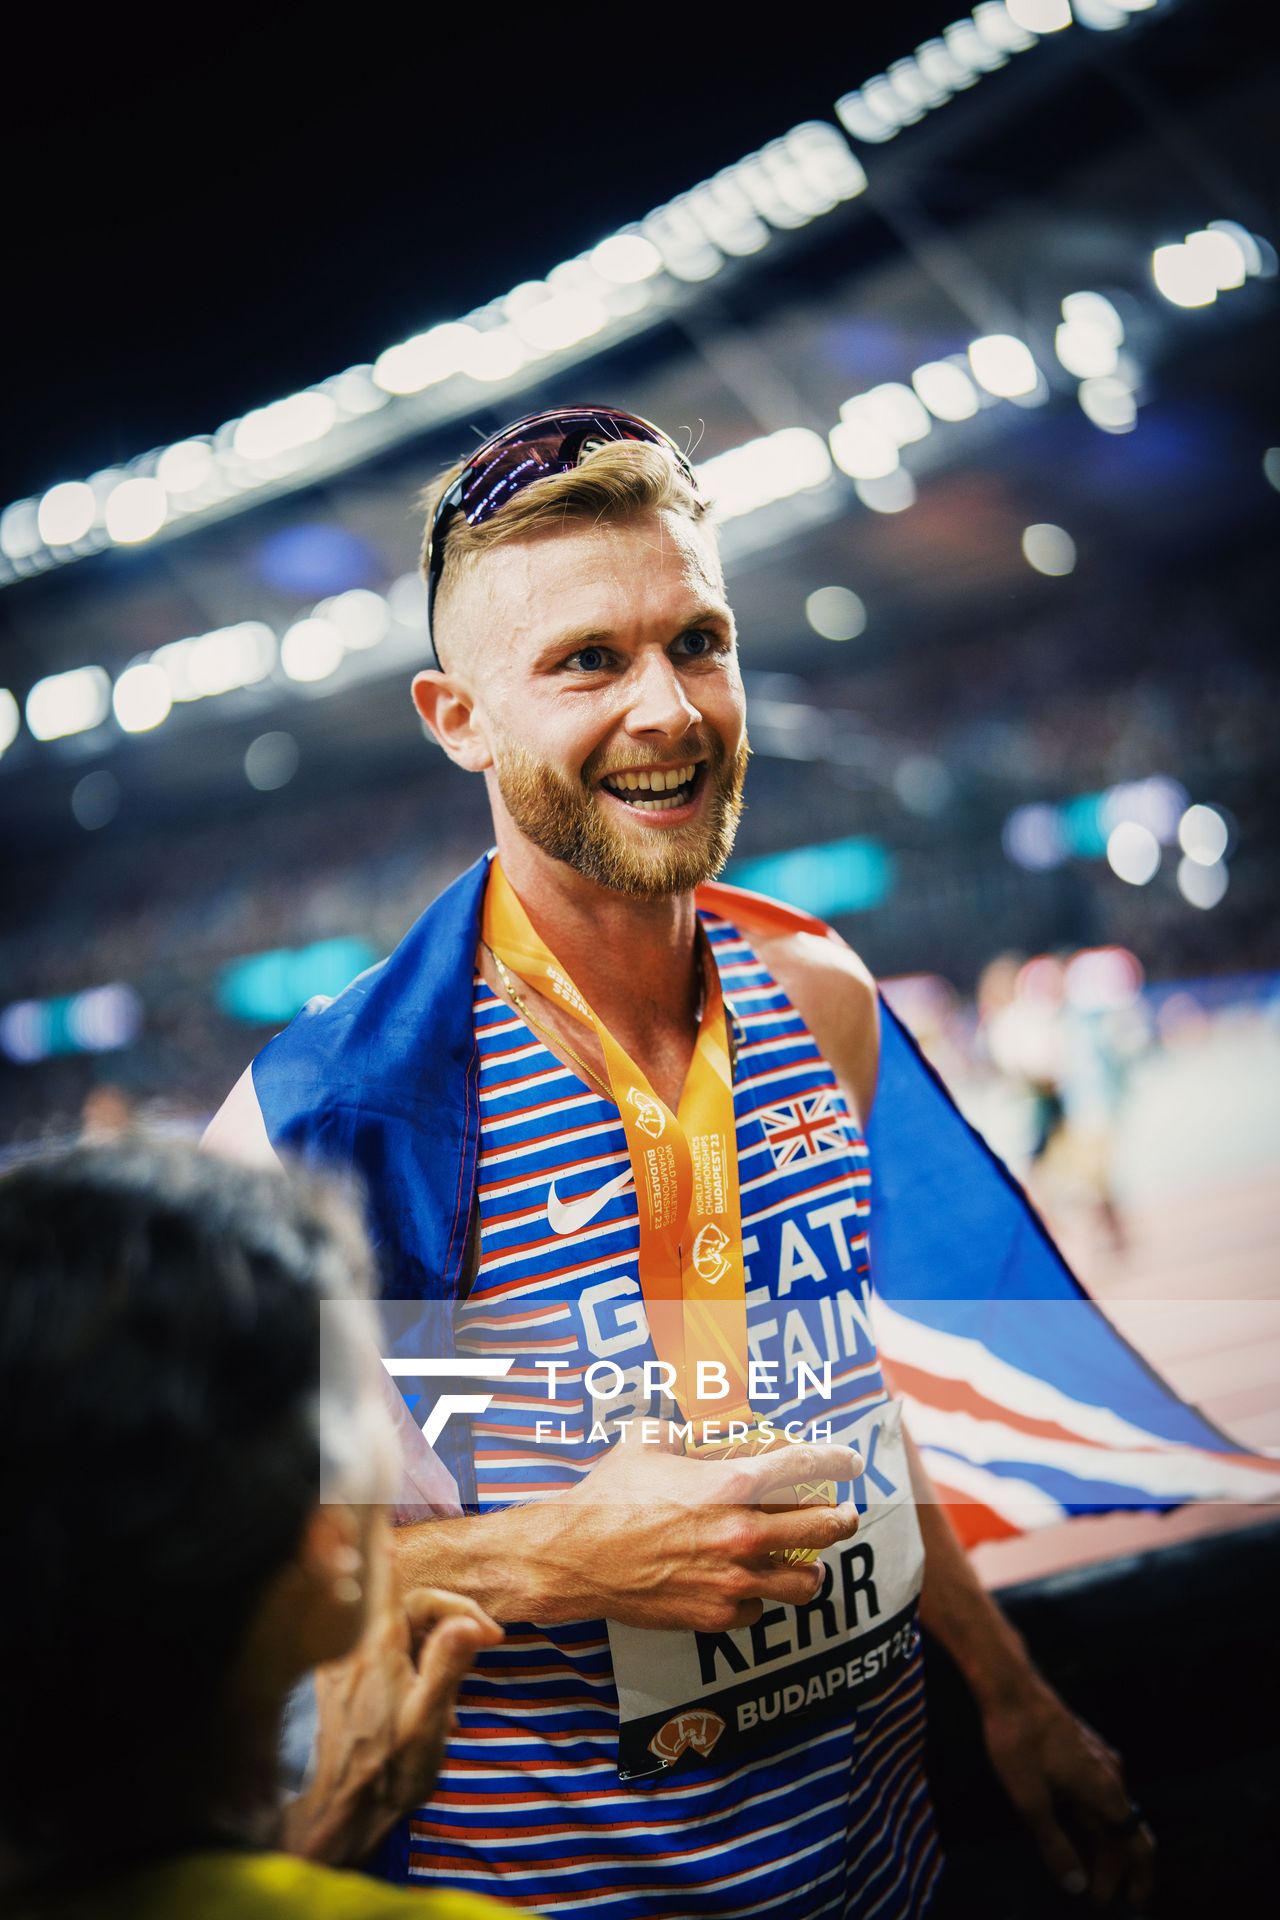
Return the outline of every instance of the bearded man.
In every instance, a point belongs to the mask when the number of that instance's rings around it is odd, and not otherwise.
[[[212,1126],[210,1145],[242,1154],[288,1149],[355,1168],[364,1184],[388,1294],[415,1303],[417,1345],[496,1386],[437,1434],[452,1479],[430,1518],[399,1530],[405,1579],[468,1593],[508,1628],[466,1687],[437,1798],[406,1831],[397,1868],[566,1914],[916,1916],[935,1902],[941,1863],[923,1767],[924,1703],[918,1620],[944,1644],[975,1691],[993,1761],[1062,1886],[1141,1902],[1150,1880],[1151,1840],[1125,1790],[1119,1759],[1052,1693],[975,1577],[902,1429],[870,1326],[865,1126],[877,1082],[877,993],[860,959],[822,924],[712,882],[732,848],[748,761],[744,694],[715,536],[689,462],[657,428],[608,408],[569,408],[517,422],[428,493],[424,566],[436,662],[412,683],[417,712],[451,761],[486,781],[497,850],[435,901],[390,958],[330,1003],[315,1003],[256,1060]]]

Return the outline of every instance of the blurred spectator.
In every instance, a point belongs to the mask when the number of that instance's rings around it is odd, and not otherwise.
[[[421,1803],[436,1776],[460,1675],[501,1630],[467,1600],[426,1591],[394,1600],[382,1497],[393,1488],[398,1461],[367,1310],[350,1298],[365,1288],[369,1257],[355,1224],[328,1193],[292,1177],[248,1171],[135,1138],[35,1160],[0,1179],[0,1497],[10,1561],[0,1600],[7,1668],[0,1731],[0,1908],[21,1920],[285,1920],[377,1920],[397,1915],[479,1920],[506,1910],[470,1895],[408,1893],[274,1851],[281,1841],[325,1861],[362,1858],[403,1810]],[[318,1665],[321,1731],[313,1784],[281,1815],[275,1775],[281,1713],[289,1688]],[[356,1338],[319,1347],[322,1304],[333,1300]]]

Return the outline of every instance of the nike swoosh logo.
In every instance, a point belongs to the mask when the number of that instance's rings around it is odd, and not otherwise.
[[[556,1235],[565,1236],[577,1233],[593,1221],[610,1200],[633,1186],[633,1171],[628,1167],[612,1181],[594,1192],[573,1201],[562,1201],[556,1194],[554,1180],[549,1188],[547,1200],[547,1220]]]

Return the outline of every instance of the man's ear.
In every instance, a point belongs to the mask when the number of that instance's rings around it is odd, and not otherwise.
[[[476,716],[474,699],[467,687],[455,676],[439,670],[422,670],[413,679],[411,690],[414,704],[424,725],[447,755],[457,764],[468,771],[484,771],[494,766],[493,756]]]

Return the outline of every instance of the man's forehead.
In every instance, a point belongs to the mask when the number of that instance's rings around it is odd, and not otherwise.
[[[531,637],[551,638],[559,630],[593,625],[603,632],[633,625],[683,620],[695,613],[716,610],[727,615],[723,577],[713,532],[679,514],[667,512],[611,523],[574,525],[493,548],[476,571],[485,586],[489,613],[510,629],[517,627]]]

